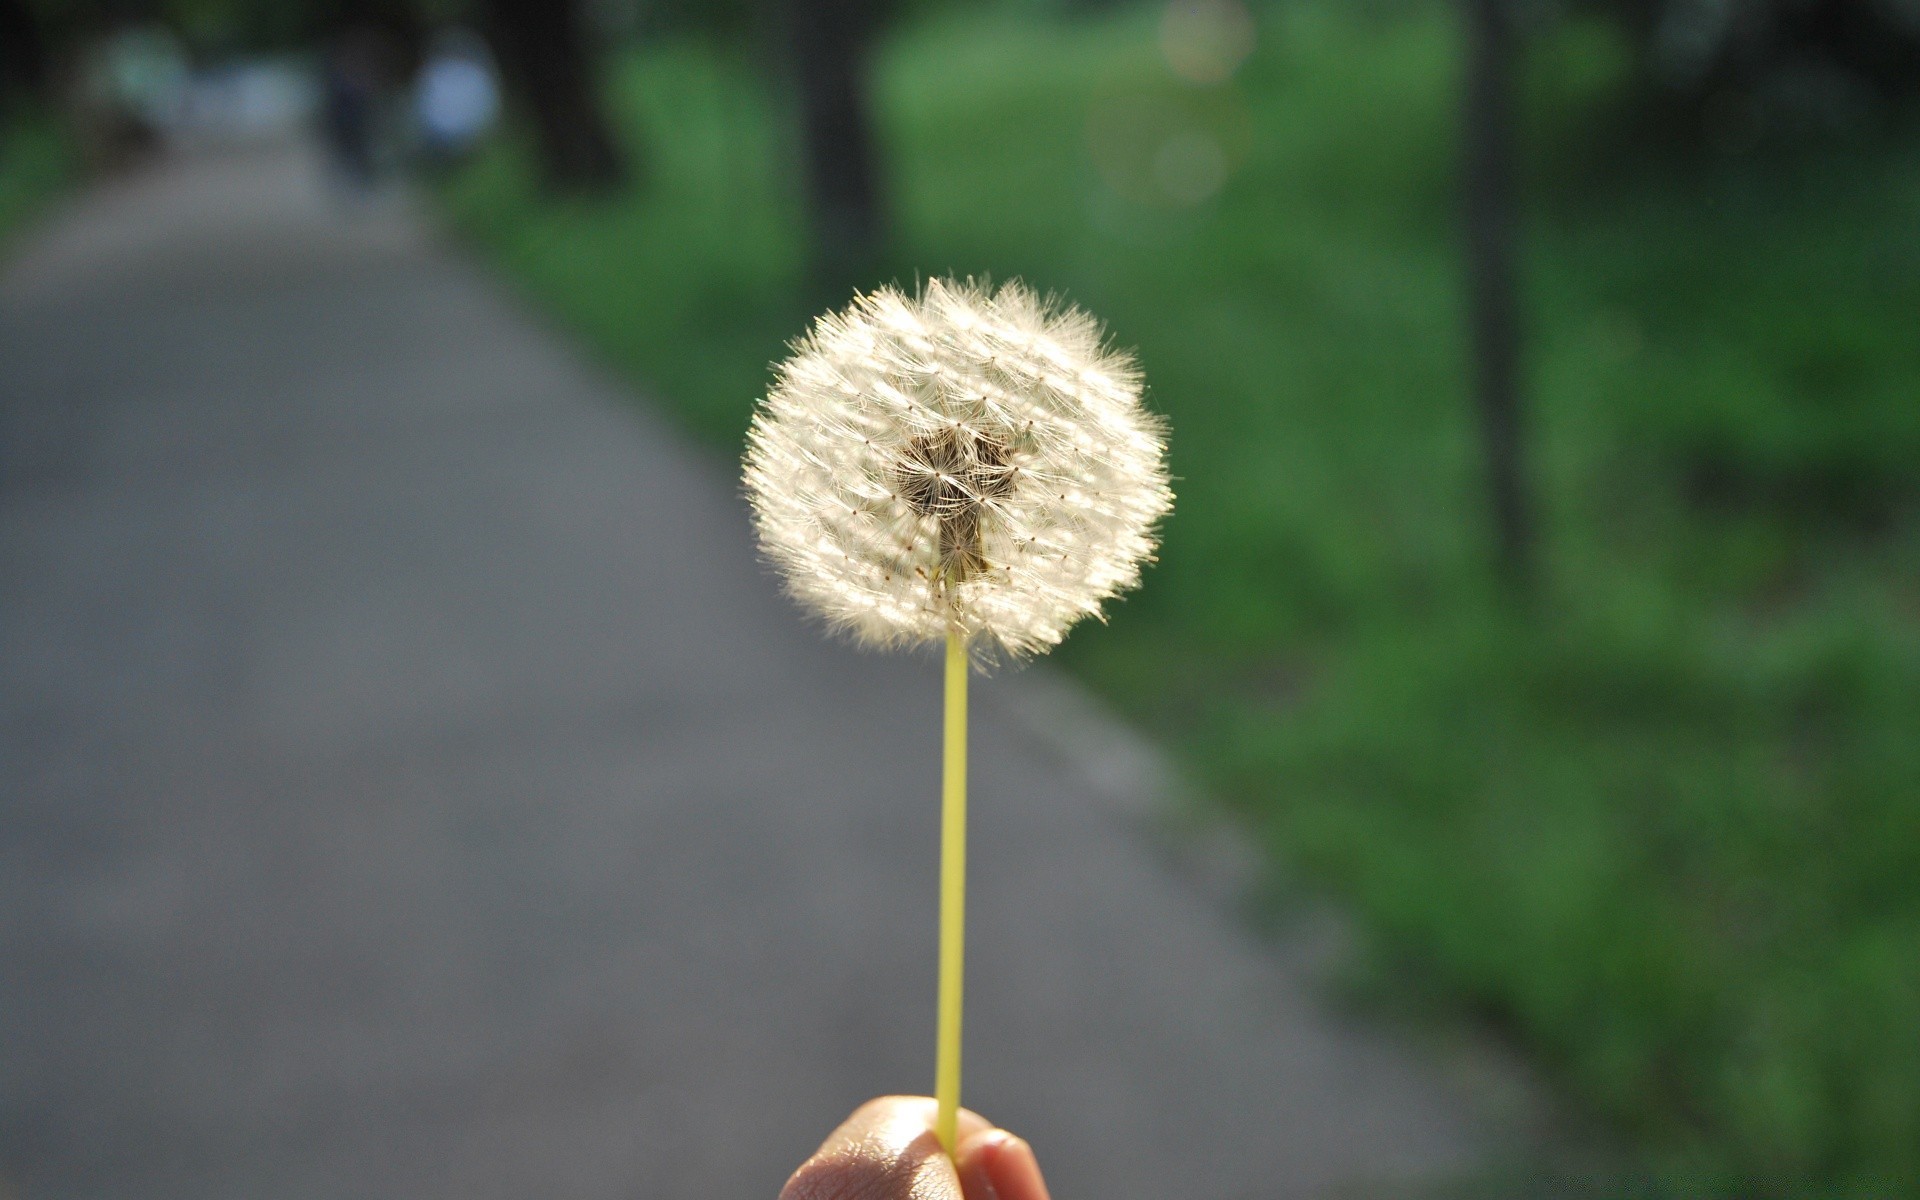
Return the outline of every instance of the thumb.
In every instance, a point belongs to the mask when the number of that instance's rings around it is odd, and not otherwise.
[[[780,1193],[780,1200],[964,1200],[960,1181],[933,1128],[936,1112],[935,1102],[930,1098],[894,1096],[868,1101],[831,1134],[816,1153],[800,1166]],[[991,1129],[985,1120],[968,1110],[960,1111],[957,1137],[962,1143]]]

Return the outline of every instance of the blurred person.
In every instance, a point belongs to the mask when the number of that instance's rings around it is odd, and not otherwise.
[[[322,132],[336,178],[353,191],[366,192],[378,182],[382,160],[379,141],[384,124],[384,110],[390,94],[387,47],[378,31],[368,28],[352,28],[336,38],[329,48],[324,63],[320,112]]]
[[[1049,1195],[1030,1144],[968,1110],[959,1111],[956,1154],[949,1159],[934,1132],[936,1105],[932,1098],[893,1096],[876,1099],[861,1106],[795,1172],[780,1193],[780,1200],[1049,1200]]]
[[[422,157],[430,167],[444,167],[462,160],[492,128],[500,111],[500,89],[492,61],[482,40],[470,30],[454,28],[436,34],[414,85],[413,118]]]

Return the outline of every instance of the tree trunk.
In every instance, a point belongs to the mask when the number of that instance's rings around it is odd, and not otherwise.
[[[1465,0],[1468,48],[1464,116],[1464,206],[1474,383],[1488,474],[1497,568],[1503,584],[1515,595],[1530,589],[1534,570],[1534,534],[1526,478],[1520,387],[1520,336],[1516,282],[1516,108],[1514,80],[1517,43],[1509,0]]]
[[[593,63],[585,45],[577,0],[484,0],[487,31],[509,86],[525,104],[534,122],[544,178],[556,190],[576,192],[606,190],[627,181],[628,167],[601,105]]]
[[[49,99],[52,73],[45,39],[33,15],[22,0],[0,0],[0,107],[17,95],[36,101]]]
[[[881,17],[879,0],[790,0],[789,9],[803,129],[803,146],[816,256],[830,273],[870,261],[880,248],[885,226],[867,84],[867,56]]]

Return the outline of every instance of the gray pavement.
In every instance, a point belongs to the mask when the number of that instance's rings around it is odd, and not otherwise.
[[[0,282],[0,1196],[217,1200],[763,1197],[859,1099],[931,1086],[939,664],[861,654],[819,637],[755,562],[730,463],[691,448],[398,205],[338,212],[302,156],[287,151],[187,160],[86,196],[24,246]],[[990,681],[977,689],[966,1100],[1037,1144],[1058,1198],[1343,1196],[1463,1166],[1486,1138],[1454,1090],[1395,1044],[1330,1012],[1299,955],[1256,939],[1152,849],[1131,804],[1155,800],[1151,757],[1043,671]]]

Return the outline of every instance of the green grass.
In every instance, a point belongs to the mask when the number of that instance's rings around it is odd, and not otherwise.
[[[53,123],[37,116],[24,115],[7,121],[0,114],[0,253],[4,253],[15,235],[53,199],[74,178],[75,162],[70,142]]]
[[[1693,167],[1651,163],[1607,132],[1605,99],[1625,64],[1601,30],[1573,25],[1535,48],[1527,270],[1533,462],[1543,516],[1546,583],[1531,619],[1508,613],[1490,593],[1474,429],[1465,392],[1453,191],[1454,35],[1441,9],[1298,4],[1264,10],[1257,52],[1224,89],[1178,85],[1159,64],[1150,13],[1053,22],[979,13],[923,20],[888,41],[879,79],[898,239],[885,275],[1016,274],[1096,310],[1144,360],[1155,406],[1171,416],[1179,504],[1146,587],[1061,650],[1070,666],[1183,754],[1193,773],[1267,841],[1285,871],[1348,899],[1405,986],[1516,1038],[1578,1104],[1625,1134],[1653,1187],[1679,1195],[1920,1196],[1920,363],[1920,138],[1905,134]],[[672,44],[627,62],[615,94],[652,171],[646,192],[599,205],[543,202],[511,147],[471,168],[446,194],[453,221],[715,445],[736,445],[772,359],[830,297],[809,285],[784,112],[746,60]],[[1183,208],[1157,192],[1155,154],[1181,128],[1213,138],[1232,170],[1219,195]]]

